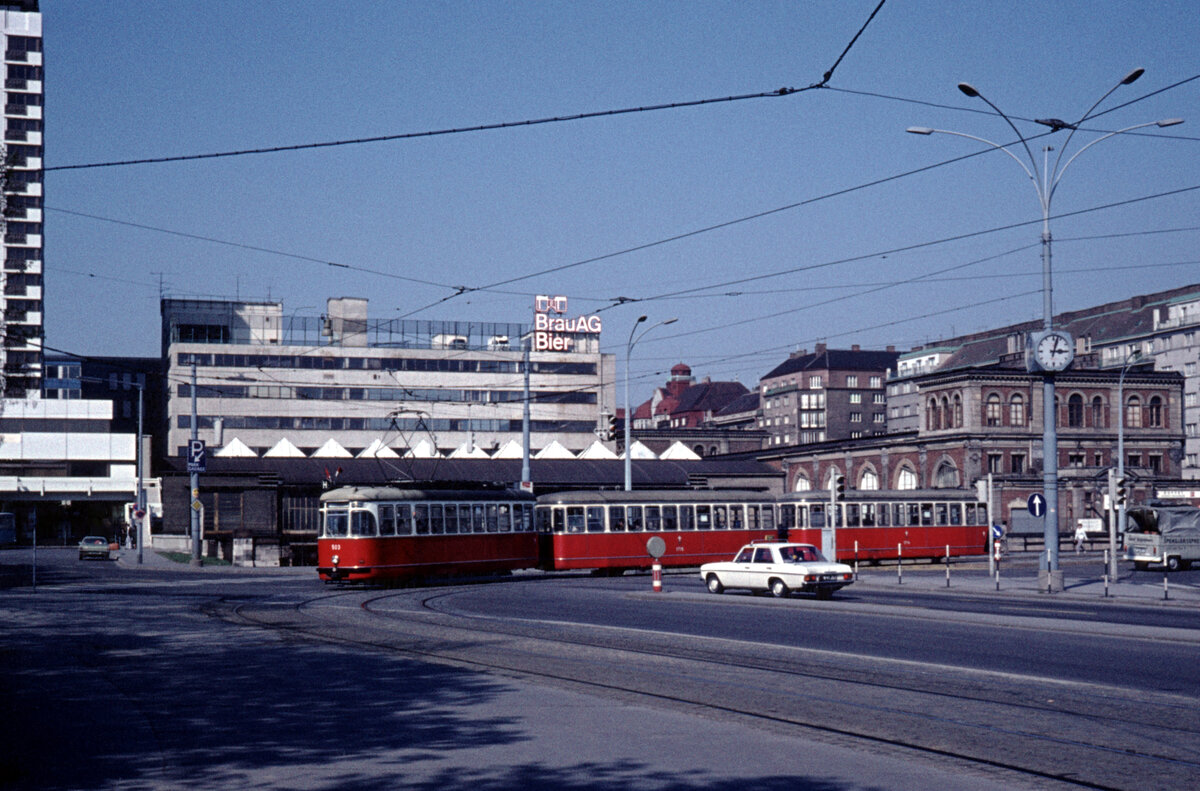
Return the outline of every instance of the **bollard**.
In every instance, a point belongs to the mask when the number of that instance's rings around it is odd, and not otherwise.
[[[948,589],[951,585],[950,578],[950,546],[946,544],[946,556],[945,560],[946,566],[946,586]]]
[[[656,559],[652,565],[652,586],[653,592],[659,593],[662,592],[662,564]]]
[[[1000,590],[1000,568],[998,563],[995,570],[995,589],[998,593]]]
[[[898,584],[902,584],[902,544],[898,543],[897,547],[898,563],[897,569],[898,573]]]
[[[1163,597],[1164,601],[1169,600],[1168,577],[1164,571],[1163,582]]]
[[[1109,576],[1106,570],[1103,576],[1104,584],[1104,598],[1109,598]]]
[[[857,582],[859,578],[859,570],[858,551],[859,547],[857,539],[854,543],[854,578]]]

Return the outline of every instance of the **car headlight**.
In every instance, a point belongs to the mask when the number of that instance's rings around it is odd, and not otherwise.
[[[337,566],[340,560],[340,556],[336,554],[331,557],[331,562],[333,566]]]

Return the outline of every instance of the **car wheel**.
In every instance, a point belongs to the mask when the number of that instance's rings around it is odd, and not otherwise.
[[[790,591],[786,584],[780,579],[771,579],[769,583],[769,588],[772,595],[777,598],[787,597]]]
[[[724,591],[724,587],[720,580],[716,574],[709,574],[706,580],[707,589],[711,593],[716,594],[720,594]]]
[[[1166,561],[1166,569],[1172,572],[1179,571],[1182,567],[1181,559],[1175,556],[1169,556]]]

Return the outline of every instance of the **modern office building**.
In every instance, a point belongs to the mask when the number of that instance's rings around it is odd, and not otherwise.
[[[4,88],[4,166],[0,173],[0,192],[3,196],[2,218],[4,226],[0,329],[0,397],[17,398],[40,394],[42,384],[43,310],[43,179],[43,83],[42,22],[37,0],[0,3],[0,19],[3,23],[5,75]]]
[[[161,302],[163,355],[166,365],[167,456],[180,456],[191,435],[193,365],[196,385],[197,438],[215,450],[235,444],[256,455],[355,456],[368,452],[386,457],[431,455],[491,455],[511,441],[522,443],[525,393],[522,342],[532,334],[530,325],[448,321],[368,320],[366,299],[329,299],[324,317],[286,315],[282,303],[165,299]],[[575,453],[595,443],[602,412],[612,412],[614,403],[614,357],[600,354],[597,330],[557,333],[563,351],[530,351],[530,449],[537,450],[556,442]]]

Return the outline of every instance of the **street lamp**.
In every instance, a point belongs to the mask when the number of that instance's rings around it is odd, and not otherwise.
[[[624,438],[625,444],[624,475],[624,491],[632,491],[631,436],[632,413],[629,394],[630,368],[630,359],[634,345],[648,333],[658,327],[668,325],[678,321],[677,317],[666,319],[648,327],[635,337],[639,325],[648,319],[647,315],[642,315],[635,321],[630,333],[626,351],[624,396],[625,408]]]
[[[1118,481],[1123,481],[1125,477],[1124,465],[1125,461],[1124,440],[1125,414],[1125,407],[1123,393],[1123,385],[1126,374],[1131,364],[1138,360],[1141,354],[1140,349],[1134,348],[1129,351],[1122,366],[1118,382],[1118,436],[1116,477]],[[1116,535],[1110,537],[1110,579],[1117,579],[1116,547]],[[1127,511],[1125,503],[1115,504],[1118,511],[1118,529],[1122,536],[1125,534],[1127,525]]]
[[[1027,364],[1031,373],[1041,372],[1043,379],[1043,492],[1046,502],[1044,537],[1046,552],[1043,571],[1045,575],[1039,587],[1047,591],[1059,589],[1053,582],[1058,569],[1058,464],[1054,375],[1068,366],[1074,357],[1073,342],[1068,333],[1053,330],[1050,215],[1051,201],[1065,171],[1080,154],[1102,140],[1137,129],[1150,126],[1167,127],[1182,123],[1182,119],[1168,119],[1134,125],[1103,135],[1083,146],[1063,164],[1062,157],[1071,138],[1080,126],[1105,99],[1119,87],[1136,81],[1145,71],[1139,68],[1132,71],[1094,103],[1079,121],[1073,124],[1056,119],[1038,119],[1037,122],[1050,127],[1052,131],[1071,129],[1071,133],[1051,168],[1049,161],[1050,146],[1045,147],[1043,162],[1040,168],[1025,138],[1008,116],[969,83],[959,83],[958,89],[968,97],[981,99],[1001,117],[1016,134],[1029,160],[1029,166],[1007,146],[969,134],[925,127],[909,127],[908,132],[921,135],[940,133],[971,139],[1003,151],[1020,166],[1033,183],[1042,213],[1043,322],[1041,332],[1032,334],[1027,342],[1029,352]]]

